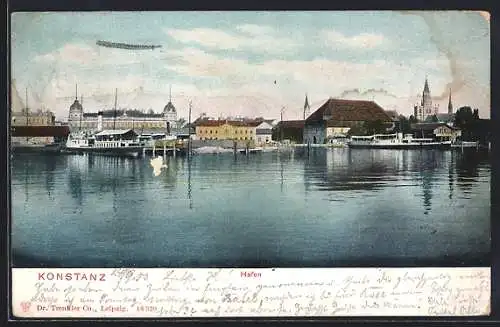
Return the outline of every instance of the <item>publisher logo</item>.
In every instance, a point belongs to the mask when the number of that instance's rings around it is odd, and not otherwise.
[[[26,313],[27,312],[29,311],[31,304],[30,302],[21,302],[20,307],[21,305],[22,312]]]

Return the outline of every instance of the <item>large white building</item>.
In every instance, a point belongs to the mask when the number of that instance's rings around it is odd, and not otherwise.
[[[176,132],[177,115],[176,108],[172,103],[170,94],[170,99],[163,109],[162,113],[156,113],[151,110],[147,112],[134,109],[127,109],[107,110],[95,112],[84,112],[84,109],[77,96],[69,109],[68,124],[71,131],[80,130],[93,131],[93,132],[105,129],[132,129],[139,133],[161,133],[172,134]]]

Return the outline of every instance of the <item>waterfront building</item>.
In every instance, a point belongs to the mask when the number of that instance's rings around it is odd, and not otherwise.
[[[65,142],[69,134],[69,130],[68,126],[11,126],[11,142],[13,146],[20,145],[38,145],[56,143]]]
[[[257,126],[256,127],[256,144],[259,145],[263,145],[268,143],[272,141],[272,130],[273,126],[268,122],[267,121],[263,121]]]
[[[445,123],[441,123],[421,123],[411,124],[412,132],[414,137],[419,138],[432,138],[438,141],[454,141],[461,136],[461,130],[455,127],[449,125]]]
[[[162,113],[157,113],[150,109],[146,112],[135,109],[130,109],[104,110],[96,112],[85,112],[82,104],[76,95],[73,103],[69,109],[68,123],[71,130],[83,130],[95,132],[105,129],[132,129],[140,133],[165,133],[169,135],[174,134],[177,128],[177,112],[175,106],[173,105],[170,92],[170,99],[163,109]]]
[[[303,143],[303,137],[305,120],[290,120],[288,121],[281,121],[276,124],[273,129],[273,140],[282,141],[287,140],[293,143]]]
[[[11,111],[10,115],[11,129],[11,143],[14,145],[48,144],[54,142],[54,136],[60,135],[51,127],[55,126],[55,114],[49,110],[45,109],[30,110],[27,103],[28,101],[28,90],[26,90],[26,102],[23,104],[15,86],[15,81],[12,81],[11,88]]]
[[[429,116],[437,115],[439,111],[439,105],[433,105],[432,99],[430,91],[429,84],[427,78],[425,79],[424,88],[422,93],[421,102],[414,106],[414,117],[419,121],[425,121]]]
[[[51,111],[47,110],[38,109],[37,111],[29,111],[28,109],[24,109],[19,112],[11,112],[11,125],[14,126],[55,126],[55,115]]]
[[[261,125],[263,121],[257,120],[235,120],[221,119],[217,120],[207,119],[202,119],[197,121],[195,128],[197,140],[242,140],[255,141],[257,140],[256,135],[257,126]]]
[[[327,140],[328,136],[337,133],[343,133],[353,128],[363,128],[369,122],[379,121],[388,131],[394,129],[394,123],[392,118],[387,114],[383,108],[373,101],[336,99],[330,98],[306,119],[304,125],[303,141],[306,143],[317,144],[323,144]]]

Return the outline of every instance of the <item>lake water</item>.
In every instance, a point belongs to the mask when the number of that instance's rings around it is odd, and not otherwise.
[[[17,266],[114,267],[118,266],[163,267],[263,267],[423,266],[489,265],[490,243],[490,197],[491,159],[487,153],[472,151],[318,149],[281,153],[200,155],[188,158],[167,158],[168,168],[155,177],[148,158],[135,159],[77,155],[16,154],[11,160],[11,214],[13,264]]]

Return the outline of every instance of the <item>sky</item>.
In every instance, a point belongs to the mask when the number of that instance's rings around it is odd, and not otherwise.
[[[25,106],[26,98],[30,109],[51,109],[61,121],[67,119],[69,107],[75,98],[76,86],[86,112],[113,108],[115,88],[117,92],[117,107],[161,111],[171,96],[179,116],[187,119],[189,102],[192,103],[192,120],[204,113],[213,117],[236,116],[279,118],[282,110],[284,120],[302,119],[306,93],[311,107],[310,114],[329,98],[373,100],[385,109],[409,115],[418,101],[427,76],[434,103],[440,105],[440,112],[446,112],[451,88],[454,109],[465,106],[479,109],[480,117],[490,118],[490,37],[489,16],[485,13],[460,11],[292,11],[184,12],[78,12],[14,13],[11,20],[11,45],[12,109],[17,110]],[[158,50],[129,50],[100,47],[95,43],[99,40],[137,44],[162,45]]]

